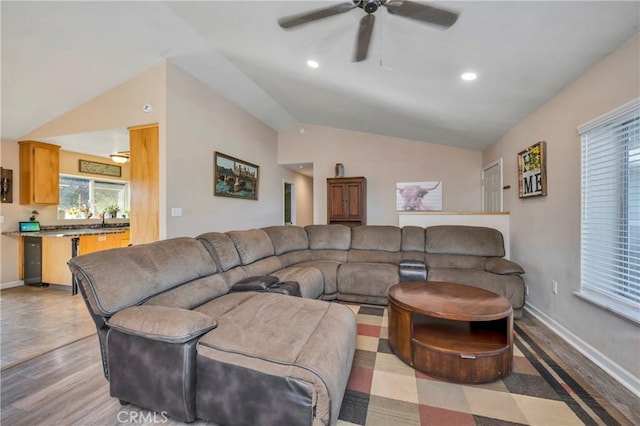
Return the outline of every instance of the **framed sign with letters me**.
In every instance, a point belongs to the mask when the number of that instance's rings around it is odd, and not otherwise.
[[[540,141],[533,145],[518,153],[518,167],[519,189],[519,197],[524,198],[540,196],[547,196],[546,161],[546,141]]]

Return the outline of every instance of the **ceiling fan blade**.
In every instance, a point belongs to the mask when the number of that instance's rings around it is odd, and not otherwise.
[[[356,50],[354,57],[354,62],[359,62],[364,60],[367,58],[368,50],[375,20],[375,16],[372,14],[366,14],[360,21],[358,32]]]
[[[442,9],[410,1],[398,0],[392,0],[381,4],[388,9],[389,13],[413,19],[426,23],[438,25],[445,27],[451,27],[456,21],[458,17],[458,14]]]
[[[333,6],[299,14],[281,18],[278,20],[278,24],[283,28],[289,28],[307,23],[328,17],[343,13],[351,10],[358,6],[353,3],[341,3]]]

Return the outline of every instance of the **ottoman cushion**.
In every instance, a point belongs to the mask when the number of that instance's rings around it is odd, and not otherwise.
[[[223,424],[270,424],[309,423],[314,416],[322,424],[336,424],[355,350],[356,329],[355,316],[348,307],[323,301],[290,297],[269,293],[230,293],[200,307],[196,310],[209,315],[217,321],[218,327],[202,337],[197,346],[198,355],[197,408],[197,416]]]

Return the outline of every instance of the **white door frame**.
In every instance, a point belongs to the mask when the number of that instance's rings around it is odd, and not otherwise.
[[[504,212],[503,189],[503,159],[501,156],[499,159],[494,161],[483,167],[482,176],[482,182],[481,201],[482,211],[485,211],[485,172],[489,169],[499,164],[500,177],[500,181],[499,185],[500,191],[500,212]]]

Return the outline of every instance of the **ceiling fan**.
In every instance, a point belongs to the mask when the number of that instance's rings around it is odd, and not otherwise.
[[[367,57],[369,45],[375,19],[374,13],[382,6],[391,14],[416,20],[424,23],[437,25],[448,28],[456,22],[458,14],[442,9],[411,1],[395,0],[353,0],[352,2],[342,3],[332,6],[285,17],[279,19],[277,24],[286,29],[347,12],[356,8],[362,8],[366,14],[360,21],[359,25],[356,48],[353,61],[358,62],[363,61]]]

